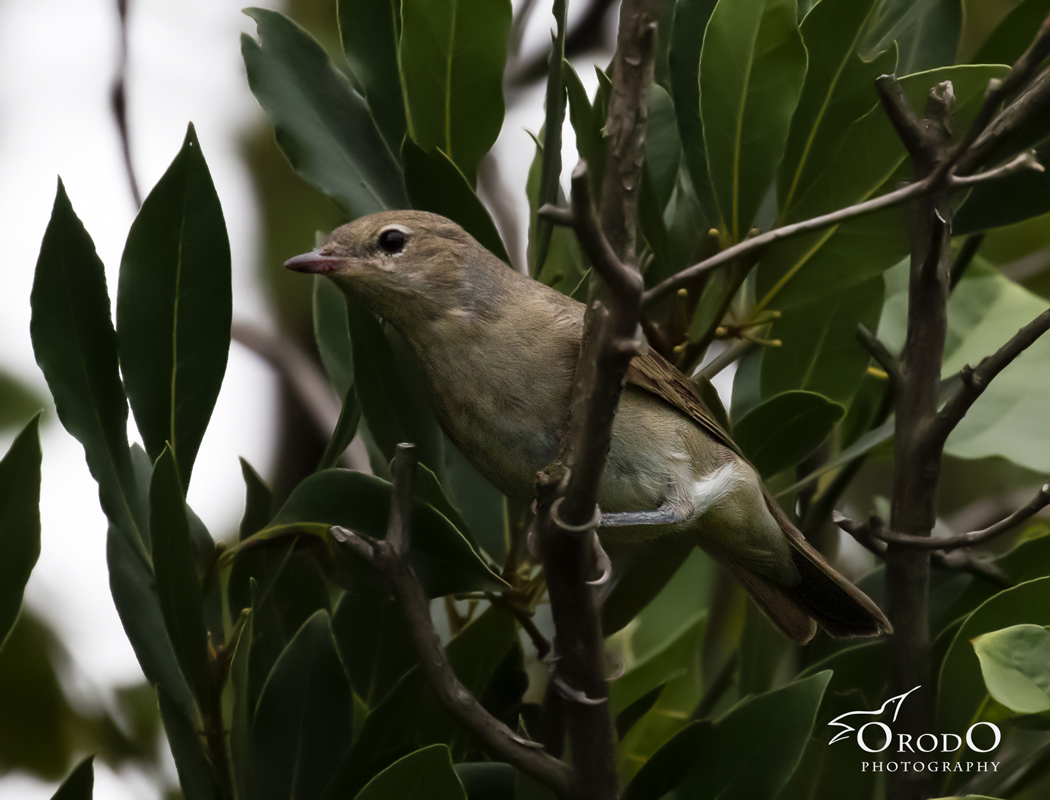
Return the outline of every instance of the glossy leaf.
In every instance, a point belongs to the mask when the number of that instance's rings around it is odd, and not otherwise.
[[[41,246],[31,298],[32,311],[31,334],[35,354],[56,403],[57,414],[65,427],[84,447],[89,469],[99,485],[100,501],[104,512],[143,560],[147,558],[146,508],[139,501],[127,438],[127,402],[118,371],[117,342],[111,319],[103,265],[86,230],[76,216],[60,181],[51,219]]]
[[[954,63],[959,40],[963,13],[961,0],[923,0],[916,2],[909,0],[889,0],[881,5],[881,13],[868,36],[867,52],[880,52],[896,41],[900,50],[899,74],[906,75]]]
[[[982,675],[980,662],[970,642],[978,636],[1012,626],[1023,625],[1050,626],[1050,577],[1041,577],[1002,591],[984,603],[968,616],[954,636],[940,668],[936,709],[938,729],[946,731],[964,731],[971,725],[984,702],[987,692]]]
[[[734,433],[737,443],[763,477],[769,477],[800,462],[826,440],[837,422],[843,417],[845,410],[842,405],[813,392],[794,390],[777,395],[762,403],[734,424]]]
[[[179,481],[174,454],[166,447],[155,465],[150,488],[150,526],[153,543],[154,568],[158,594],[166,626],[181,667],[201,707],[209,709],[213,690],[201,588],[194,561],[183,491]]]
[[[777,178],[778,218],[781,222],[795,221],[794,207],[797,201],[829,165],[842,143],[843,133],[852,123],[878,104],[874,81],[879,75],[892,73],[896,64],[896,49],[891,47],[867,62],[856,53],[876,0],[826,0],[815,6],[802,22],[800,29],[810,59],[798,106],[791,121],[790,130]]]
[[[769,348],[763,353],[761,371],[761,393],[763,397],[771,397],[785,391],[799,389],[815,392],[837,402],[847,404],[857,390],[871,361],[870,355],[857,339],[858,324],[864,324],[870,331],[877,328],[884,298],[884,281],[878,276],[871,280],[849,287],[809,303],[804,303],[784,309],[771,327],[767,337],[781,341],[781,346]]]
[[[974,64],[1003,64],[1012,65],[1031,43],[1042,23],[1050,12],[1050,0],[1023,0],[998,24],[971,60]]]
[[[345,295],[332,281],[320,276],[315,276],[314,281],[312,305],[314,336],[322,362],[334,391],[340,398],[344,398],[353,386],[354,364],[348,321],[348,313]]]
[[[693,768],[678,790],[678,797],[694,800],[707,800],[720,797],[775,798],[797,768],[812,731],[816,715],[831,675],[829,670],[745,701],[716,722],[705,748],[697,754]]]
[[[334,200],[347,216],[355,217],[387,209],[405,208],[407,203],[397,159],[380,134],[363,99],[352,88],[346,78],[331,63],[321,46],[296,24],[277,12],[255,8],[246,11],[256,21],[261,42],[242,34],[242,50],[250,88],[274,124],[277,140],[294,168],[307,181]]]
[[[240,462],[242,474],[246,488],[245,509],[239,527],[239,540],[243,540],[264,527],[273,515],[273,492],[261,477],[245,459],[241,458]]]
[[[407,130],[406,110],[397,50],[397,40],[400,27],[400,3],[393,0],[338,0],[338,23],[343,50],[353,74],[360,83],[371,113],[391,152],[398,153]]]
[[[690,769],[698,754],[706,749],[714,727],[709,720],[690,723],[669,740],[645,762],[627,787],[623,796],[624,800],[658,800],[676,787]]]
[[[0,648],[6,639],[20,611],[25,586],[38,559],[40,550],[40,515],[39,506],[41,475],[41,454],[38,429],[40,419],[37,414],[16,438],[0,463],[0,552],[4,553],[0,561]]]
[[[259,797],[263,800],[294,797],[318,798],[334,775],[351,744],[353,705],[350,683],[335,646],[327,612],[318,611],[306,621],[276,662],[264,686],[253,721],[251,747]]]
[[[399,50],[408,110],[409,135],[424,150],[440,149],[454,162],[473,186],[478,164],[494,143],[503,124],[504,110],[502,84],[511,20],[511,3],[507,0],[403,0],[401,7],[402,24]]]
[[[248,540],[254,545],[267,540],[297,532],[318,537],[334,557],[343,558],[347,550],[331,540],[328,529],[336,524],[375,538],[385,537],[390,501],[391,484],[376,477],[345,470],[325,470],[309,477],[299,484],[268,527]],[[428,505],[417,499],[413,509],[413,530],[410,561],[431,597],[463,591],[499,589],[505,585],[484,563],[466,540],[447,519]],[[354,558],[350,563],[354,575],[367,582],[370,571],[360,572],[365,567]]]
[[[675,7],[669,54],[670,84],[678,130],[683,149],[683,156],[697,197],[708,227],[716,225],[719,215],[707,159],[707,153],[700,113],[700,89],[699,78],[701,59],[701,47],[706,29],[715,5],[715,0],[677,0]]]
[[[499,233],[487,210],[459,168],[442,151],[435,149],[426,152],[412,141],[405,139],[402,151],[404,163],[406,189],[413,208],[442,215],[459,224],[494,255],[509,265],[509,258]]]
[[[979,659],[985,684],[993,699],[1015,712],[1022,714],[1037,714],[1050,710],[1050,629],[1036,625],[1018,625],[979,635],[971,643]]]
[[[444,745],[433,745],[417,751],[399,760],[381,772],[367,784],[357,796],[355,800],[467,800],[464,788],[453,767],[449,748]]]
[[[403,613],[392,598],[361,596],[348,591],[339,600],[332,614],[332,626],[335,639],[355,693],[371,708],[375,707],[393,688],[404,673],[416,664],[415,650],[405,622]]]
[[[760,205],[775,176],[788,135],[790,121],[801,92],[808,58],[797,27],[795,3],[790,0],[723,0],[715,6],[706,30],[700,61],[700,111],[712,184],[728,239],[736,243],[747,235]]]
[[[1036,158],[1045,171],[1027,170],[974,187],[953,220],[952,235],[962,235],[1012,224],[1050,212],[1050,176],[1044,169],[1050,163],[1050,138],[1034,149]]]
[[[230,251],[222,209],[192,124],[179,154],[143,203],[129,233],[121,264],[117,305],[117,342],[125,388],[147,453],[154,462],[168,444],[172,449],[182,484],[189,486],[192,468],[222,384],[229,352],[232,300]]]
[[[558,226],[553,229],[542,267],[537,274],[536,267],[540,243],[537,212],[539,205],[539,188],[543,165],[543,148],[537,140],[535,154],[527,176],[526,193],[529,204],[529,223],[528,256],[530,272],[540,282],[571,296],[583,280],[587,269],[574,234],[569,229]],[[577,134],[577,144],[582,158],[586,159],[585,146]],[[565,206],[565,198],[560,194],[558,203]],[[587,103],[585,95],[580,102]]]
[[[158,691],[159,706],[167,740],[172,752],[179,778],[179,783],[186,800],[218,800],[223,796],[210,762],[202,747],[202,740],[198,733],[200,721],[196,716],[189,718],[179,706],[169,698],[162,686]]]
[[[52,797],[52,800],[91,800],[93,793],[94,781],[93,764],[94,754],[83,759],[72,771]]]

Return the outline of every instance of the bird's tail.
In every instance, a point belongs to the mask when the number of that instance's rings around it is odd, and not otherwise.
[[[808,642],[813,636],[817,624],[835,638],[872,636],[893,632],[889,621],[874,602],[833,569],[821,555],[807,541],[781,510],[774,500],[766,494],[766,503],[790,543],[792,559],[801,579],[795,586],[782,585],[767,577],[731,564],[727,564],[768,617],[786,634],[800,643]]]

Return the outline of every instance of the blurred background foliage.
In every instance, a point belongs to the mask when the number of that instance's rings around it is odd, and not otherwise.
[[[533,575],[520,540],[528,512],[505,502],[472,471],[417,403],[384,409],[371,386],[418,398],[419,381],[396,335],[280,265],[313,245],[316,234],[373,209],[330,181],[332,164],[294,112],[299,95],[263,74],[276,64],[319,93],[307,102],[331,105],[350,95],[366,98],[377,124],[373,145],[386,148],[409,204],[451,215],[494,251],[569,294],[587,270],[571,237],[516,216],[502,194],[527,195],[529,211],[558,198],[562,128],[591,163],[599,163],[616,4],[595,0],[571,15],[562,41],[570,66],[548,75],[545,53],[518,51],[522,18],[549,12],[532,0],[477,11],[472,42],[490,25],[508,34],[502,101],[511,109],[543,80],[566,86],[565,125],[551,102],[532,124],[538,147],[527,187],[502,184],[482,144],[440,155],[422,129],[401,149],[393,98],[369,93],[378,78],[348,65],[367,58],[338,22],[370,7],[361,0],[290,0],[284,17],[256,11],[262,45],[245,44],[249,81],[274,123],[245,132],[242,145],[261,212],[258,276],[286,340],[314,371],[327,368],[332,408],[344,399],[344,450],[363,411],[356,458],[379,477],[346,479],[315,471],[333,445],[285,361],[268,353],[282,377],[276,457],[263,479],[245,462],[246,508],[240,531],[206,531],[191,511],[152,521],[149,508],[177,508],[189,468],[161,444],[142,457],[130,449],[115,478],[99,476],[101,490],[138,496],[126,520],[111,519],[110,581],[148,681],[119,690],[114,705],[84,703],[75,668],[44,621],[24,609],[0,650],[0,771],[24,770],[55,781],[89,752],[113,766],[132,759],[162,778],[162,749],[171,746],[185,796],[285,797],[298,779],[288,754],[297,741],[311,785],[297,785],[302,797],[407,797],[398,775],[424,775],[432,797],[543,797],[542,790],[485,758],[441,711],[416,672],[397,611],[358,564],[343,561],[326,534],[330,523],[381,534],[387,506],[386,467],[396,426],[408,424],[425,453],[418,523],[435,551],[415,554],[452,661],[467,686],[511,728],[537,729],[546,671],[510,616],[475,600],[441,601],[443,594],[504,590],[500,572],[526,607],[538,599]],[[1013,63],[1050,9],[1048,0],[833,0],[792,3],[682,0],[665,4],[650,117],[642,214],[643,266],[649,286],[757,228],[802,219],[878,193],[909,174],[903,152],[875,104],[870,81],[881,72],[939,72],[903,81],[914,99],[945,76],[954,79],[963,122],[1001,68],[950,66]],[[876,707],[885,696],[885,642],[843,643],[821,638],[802,650],[785,641],[707,557],[694,550],[652,603],[609,640],[628,670],[613,686],[621,770],[630,798],[677,796],[879,797],[880,783],[857,772],[858,753],[827,749],[824,723],[844,711]],[[808,433],[790,435],[764,473],[827,553],[878,602],[882,597],[881,570],[866,553],[808,510],[829,490],[853,517],[887,509],[892,441],[885,436],[837,487],[843,454],[878,424],[883,385],[852,336],[862,320],[894,350],[902,345],[907,244],[899,211],[786,245],[751,268],[715,274],[700,294],[672,295],[655,311],[655,344],[691,374],[747,330],[758,343],[716,382],[742,445],[753,455],[782,425],[781,402],[811,403],[816,421]],[[987,556],[1001,583],[960,571],[937,572],[931,617],[940,669],[938,720],[953,732],[982,717],[1004,728],[1003,771],[964,788],[997,797],[1038,798],[1050,788],[1050,738],[1046,710],[1014,709],[998,653],[1043,646],[1031,627],[1050,626],[1050,527],[1041,521],[989,546]],[[956,248],[975,235],[979,251],[953,296],[944,377],[993,350],[1050,299],[1050,179],[1022,175],[974,190],[958,210]],[[940,524],[954,532],[981,528],[1023,504],[1050,472],[1050,342],[1043,342],[1000,381],[950,442],[940,488]],[[748,28],[786,44],[762,68],[779,83],[773,99],[745,95],[748,122],[764,135],[742,154],[710,124],[719,112],[717,91],[696,92],[740,51],[740,35]],[[0,372],[0,428],[12,433],[52,402]],[[56,202],[53,241],[79,242],[85,265],[93,254],[71,209]],[[160,189],[138,218],[148,231],[146,255],[172,222]],[[123,380],[141,429],[143,407],[170,402],[130,373],[122,351]],[[748,198],[729,197],[719,166],[740,156],[753,170]],[[232,774],[211,768],[209,726],[228,729]],[[776,754],[747,741],[771,719],[792,721]],[[354,373],[340,380],[324,352],[350,346]],[[1024,139],[1050,162],[1046,124]],[[60,415],[77,400],[49,377]],[[734,779],[731,768],[760,758],[765,767]],[[185,641],[163,634],[190,619],[193,635]],[[597,92],[588,94],[580,77],[597,67]],[[789,487],[824,469],[813,490]],[[539,604],[535,623],[550,636],[546,608]],[[202,158],[193,179],[210,186]],[[220,240],[221,212],[205,241]],[[120,597],[120,564],[130,577]],[[446,191],[427,193],[436,175]]]

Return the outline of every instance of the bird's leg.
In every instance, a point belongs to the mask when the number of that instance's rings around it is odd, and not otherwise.
[[[601,515],[601,527],[617,527],[639,525],[666,524],[675,524],[685,521],[685,517],[681,514],[681,510],[669,501],[665,501],[660,507],[655,510],[610,513]]]
[[[676,502],[668,498],[655,510],[650,510],[602,514],[601,527],[618,527],[634,525],[656,525],[679,524],[699,516],[712,507],[720,503],[739,488],[745,476],[738,464],[732,462],[723,465],[698,481],[694,482],[690,488],[691,503]]]

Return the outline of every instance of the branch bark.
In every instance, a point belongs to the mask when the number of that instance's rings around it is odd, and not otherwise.
[[[393,490],[386,540],[370,540],[345,528],[333,527],[332,532],[337,539],[386,576],[404,615],[411,639],[418,655],[420,668],[438,699],[471,733],[488,753],[524,771],[555,791],[560,797],[569,795],[570,771],[568,767],[542,750],[540,746],[521,738],[482,707],[475,696],[465,688],[455,676],[431,619],[429,605],[421,584],[406,559],[410,535],[412,496],[412,480],[417,462],[413,445],[399,444],[393,467]]]

